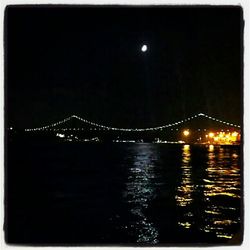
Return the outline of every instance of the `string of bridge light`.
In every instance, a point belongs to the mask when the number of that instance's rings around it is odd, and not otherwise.
[[[55,127],[56,126],[64,123],[68,121],[72,118],[72,117],[73,116],[69,117],[55,123],[49,125],[36,128],[32,129],[25,129],[25,131],[35,131],[44,130]]]
[[[223,121],[219,119],[217,119],[215,118],[202,113],[201,113],[197,115],[202,116],[203,116],[209,119],[223,124],[226,125],[234,127],[240,128],[240,125],[238,125],[224,121]]]
[[[228,126],[240,128],[240,126],[235,124],[224,121],[221,120],[207,115],[202,113],[200,113],[195,115],[176,122],[161,126],[145,128],[123,128],[111,127],[95,123],[82,118],[76,115],[73,115],[60,121],[54,123],[49,125],[31,129],[25,129],[25,131],[36,131],[47,130],[53,128],[66,122],[72,119],[73,118],[83,121],[83,122],[96,127],[106,130],[125,131],[132,131],[130,132],[137,131],[152,131],[161,130],[170,127],[176,126],[182,124],[182,123],[190,121],[198,117],[202,116],[214,121],[221,123]],[[60,130],[64,130],[81,130],[76,128],[73,129],[67,128],[63,129]]]

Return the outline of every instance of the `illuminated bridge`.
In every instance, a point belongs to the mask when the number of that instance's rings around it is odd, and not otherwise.
[[[240,125],[235,124],[212,117],[202,113],[200,113],[181,120],[160,126],[143,128],[121,128],[104,125],[84,119],[76,115],[72,115],[60,121],[36,128],[28,128],[24,130],[30,134],[35,134],[33,132],[37,132],[39,134],[56,135],[60,137],[68,137],[69,135],[74,138],[97,138],[113,140],[122,138],[129,140],[133,139],[138,140],[143,139],[146,141],[152,141],[160,138],[166,140],[182,140],[182,132],[185,128],[192,132],[192,138],[195,138],[195,141],[203,137],[210,131],[221,131],[224,133],[232,133],[236,131],[240,134]]]

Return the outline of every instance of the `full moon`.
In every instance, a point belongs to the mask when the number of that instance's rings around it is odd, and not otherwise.
[[[142,53],[143,52],[146,52],[147,50],[147,45],[143,45],[141,48]]]

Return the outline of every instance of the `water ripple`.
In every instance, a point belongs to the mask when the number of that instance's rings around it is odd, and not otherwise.
[[[217,155],[214,149],[209,148],[208,153],[208,158],[206,172],[206,176],[203,180],[204,195],[206,207],[204,216],[205,216],[204,220],[206,223],[202,229],[204,231],[208,233],[214,233],[218,239],[219,238],[231,239],[234,234],[229,232],[233,229],[234,225],[240,223],[240,216],[236,217],[237,219],[232,220],[232,213],[238,209],[232,206],[225,206],[217,205],[216,196],[220,199],[224,199],[226,204],[227,204],[226,200],[229,199],[236,199],[237,202],[241,198],[240,193],[240,175],[239,156],[237,152],[230,154],[228,150],[221,147],[215,149],[218,150]],[[231,204],[235,204],[232,200]]]
[[[126,184],[126,189],[123,194],[125,199],[130,206],[130,212],[135,218],[127,225],[124,228],[131,231],[131,232],[136,238],[136,242],[141,243],[146,243],[155,244],[159,242],[158,237],[159,233],[153,222],[148,217],[145,212],[153,198],[156,196],[155,191],[155,168],[154,162],[157,161],[157,157],[158,157],[156,149],[149,144],[136,144],[138,145],[132,149],[136,152],[132,152],[134,156],[133,161],[129,168],[128,180]]]

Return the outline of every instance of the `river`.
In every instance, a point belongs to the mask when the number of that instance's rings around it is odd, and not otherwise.
[[[5,226],[7,242],[17,244],[39,244],[48,245],[55,244],[108,245],[146,245],[213,244],[239,243],[242,231],[242,222],[241,163],[240,146],[173,145],[167,144],[137,143],[87,143],[67,142],[61,143],[51,142],[47,143],[34,141],[29,143],[12,142],[8,145],[5,177],[6,183],[6,205]]]

